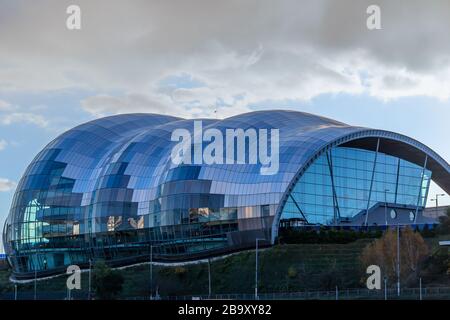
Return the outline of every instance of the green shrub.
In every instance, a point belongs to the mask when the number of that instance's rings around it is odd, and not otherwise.
[[[450,208],[448,208],[446,212],[446,215],[439,217],[439,224],[436,229],[437,234],[446,235],[450,234]]]
[[[187,273],[187,269],[183,267],[179,266],[181,267],[175,267],[174,272],[177,276],[182,277]]]
[[[309,244],[345,244],[353,242],[359,239],[364,239],[379,238],[382,234],[381,230],[360,231],[350,230],[346,230],[338,228],[329,228],[323,227],[318,230],[303,228],[286,228],[280,230],[280,235],[278,240],[280,244],[302,244],[300,243]]]
[[[298,273],[295,267],[294,266],[290,266],[288,269],[288,277],[292,279],[297,277]]]
[[[124,282],[124,278],[120,270],[113,270],[106,265],[103,261],[99,261],[94,265],[93,274],[93,288],[95,291],[95,298],[103,300],[111,300],[116,298],[120,294]]]

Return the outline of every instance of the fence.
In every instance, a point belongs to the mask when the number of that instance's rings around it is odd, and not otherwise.
[[[264,293],[258,294],[258,299],[263,300],[369,300],[392,300],[396,299],[407,300],[419,300],[422,296],[422,299],[450,299],[450,287],[426,287],[422,289],[422,295],[419,288],[406,288],[402,289],[398,297],[396,288],[391,288],[386,290],[352,289],[339,289],[332,291],[310,291],[298,292],[276,293]],[[210,296],[206,295],[198,296],[185,296],[167,297],[163,299],[171,300],[213,299],[246,300],[255,300],[255,294],[216,294]]]
[[[422,297],[423,300],[450,299],[450,287],[424,287],[421,294],[421,288],[406,288],[402,289],[399,296],[397,296],[397,291],[394,287],[384,291],[384,289],[379,290],[357,289],[339,289],[332,291],[317,291],[266,293],[262,293],[258,295],[258,300],[385,300],[394,300],[398,299],[405,300],[418,300]],[[255,294],[247,294],[237,293],[235,294],[222,294],[187,296],[176,296],[160,297],[164,300],[255,300]],[[67,299],[67,293],[61,292],[37,292],[37,300],[63,300]],[[88,300],[88,293],[84,291],[71,290],[71,298],[74,300]],[[17,300],[34,300],[34,292],[27,291],[25,292],[17,291]],[[8,292],[10,293],[0,294],[0,300],[15,300],[15,292]],[[127,300],[149,300],[149,296],[139,296],[137,297],[128,297]]]

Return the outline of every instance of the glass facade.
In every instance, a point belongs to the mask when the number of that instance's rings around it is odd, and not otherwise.
[[[285,205],[281,219],[299,218],[304,219],[306,224],[323,224],[328,225],[339,224],[343,221],[350,221],[356,216],[364,214],[380,204],[385,204],[422,209],[426,204],[426,199],[431,178],[431,171],[403,159],[372,151],[343,147],[334,147],[322,155],[309,167],[296,184]],[[393,208],[390,216],[395,220],[396,214]]]
[[[284,205],[287,191],[302,167],[327,145],[345,137],[351,140],[356,135],[370,136],[381,132],[347,125],[333,120],[305,113],[279,110],[253,112],[219,120],[203,120],[204,128],[215,128],[224,133],[229,128],[247,128],[279,129],[279,171],[272,175],[260,175],[261,164],[241,164],[177,165],[172,162],[170,155],[175,143],[171,141],[171,133],[178,128],[193,129],[193,120],[153,114],[136,114],[112,116],[85,123],[66,132],[47,145],[34,159],[19,182],[3,232],[5,249],[16,277],[33,277],[35,269],[41,274],[61,272],[70,264],[86,266],[90,260],[100,259],[119,264],[148,260],[151,244],[156,260],[176,261],[253,246],[255,237],[272,240],[281,208],[283,217],[298,216],[297,204],[310,223],[330,223],[337,217],[343,218],[356,216],[366,208],[374,158],[374,152],[345,148],[334,148],[326,155],[321,155],[301,178]],[[379,154],[376,164],[369,207],[384,199],[384,190],[389,189],[386,195],[389,202],[416,205],[415,200],[420,199],[419,206],[423,206],[431,172],[402,159]]]

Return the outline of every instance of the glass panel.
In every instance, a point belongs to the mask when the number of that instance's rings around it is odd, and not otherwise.
[[[305,217],[308,224],[333,224],[343,220],[347,221],[366,214],[367,209],[374,210],[385,203],[397,206],[401,205],[415,207],[418,203],[420,207],[424,207],[431,177],[431,172],[426,169],[422,177],[423,168],[417,165],[395,157],[379,153],[375,164],[375,152],[371,151],[344,147],[334,147],[331,151],[320,156],[306,171],[295,186],[282,212],[282,220],[297,219]],[[374,178],[371,185],[372,173]]]

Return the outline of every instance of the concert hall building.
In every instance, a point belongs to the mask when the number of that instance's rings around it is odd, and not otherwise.
[[[175,143],[171,139],[172,131],[181,128],[192,130],[194,120],[155,114],[125,114],[98,119],[78,126],[64,133],[48,144],[29,165],[18,185],[3,231],[3,241],[8,260],[17,279],[33,278],[36,270],[39,277],[64,272],[68,265],[88,266],[90,260],[102,259],[114,266],[130,264],[149,260],[151,245],[154,261],[182,261],[198,259],[254,247],[256,239],[262,239],[262,245],[275,244],[280,225],[293,224],[301,228],[337,227],[364,230],[392,225],[412,225],[416,227],[435,223],[434,219],[423,215],[431,179],[449,194],[450,190],[450,166],[445,160],[425,145],[409,137],[393,132],[354,126],[319,116],[295,111],[272,110],[247,113],[220,120],[202,119],[204,128],[215,128],[223,132],[228,128],[279,129],[279,166],[277,174],[261,175],[261,164],[174,164],[170,154]]]

